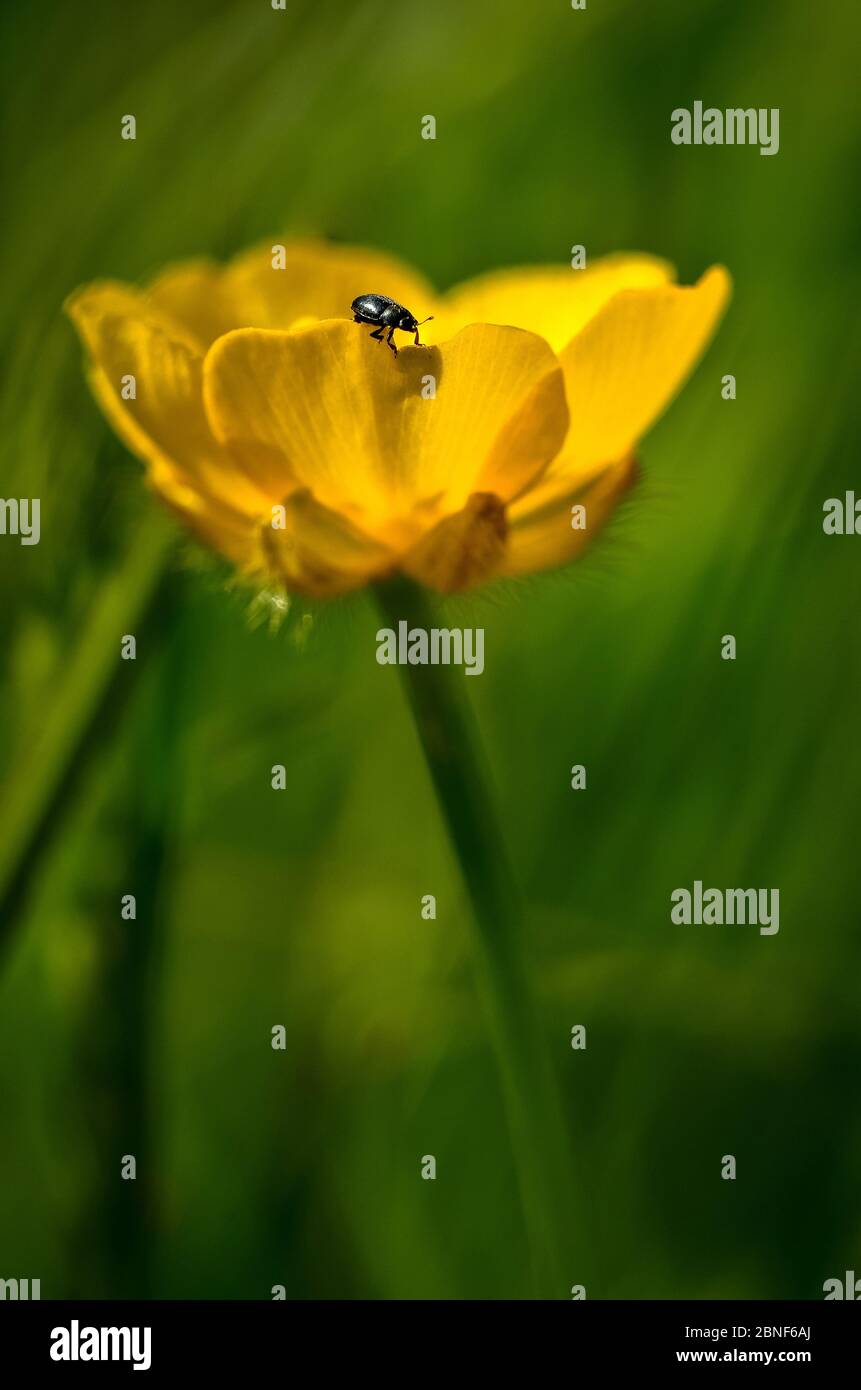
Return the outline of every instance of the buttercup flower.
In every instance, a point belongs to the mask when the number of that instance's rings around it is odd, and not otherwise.
[[[490,273],[439,297],[417,273],[387,255],[315,241],[296,241],[279,258],[267,244],[223,266],[201,260],[169,269],[143,291],[118,283],[94,283],[73,293],[66,307],[89,353],[92,387],[111,425],[146,466],[149,484],[205,543],[226,555],[243,574],[315,596],[332,596],[399,571],[442,592],[566,563],[595,535],[635,477],[635,445],[689,374],[715,329],[729,294],[729,276],[714,266],[692,287],[676,286],[670,265],[649,256],[610,256],[585,268],[528,268]],[[396,357],[349,316],[351,301],[363,293],[385,293],[428,322],[422,329],[423,346],[403,345]],[[572,526],[572,507],[585,507],[585,526]]]

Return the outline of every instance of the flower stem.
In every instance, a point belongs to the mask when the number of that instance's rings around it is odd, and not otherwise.
[[[562,1297],[562,1263],[570,1178],[569,1162],[558,1097],[531,990],[524,955],[524,913],[497,819],[476,723],[463,686],[464,672],[440,665],[403,665],[400,669],[423,752],[471,902],[481,963],[480,982],[498,1061],[529,1240],[535,1286],[539,1297]],[[388,623],[396,632],[399,620],[429,631],[435,618],[422,589],[399,578],[376,587],[377,600]]]

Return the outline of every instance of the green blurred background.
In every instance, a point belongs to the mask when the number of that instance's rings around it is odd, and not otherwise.
[[[636,248],[673,259],[686,282],[720,260],[736,281],[730,313],[694,380],[642,446],[644,483],[579,566],[445,604],[448,621],[486,627],[486,674],[470,682],[528,910],[527,948],[569,1119],[577,1228],[568,1242],[566,1280],[595,1297],[821,1298],[823,1280],[861,1266],[859,1074],[858,633],[861,539],[822,535],[822,501],[858,486],[858,16],[844,0],[592,1],[579,13],[564,0],[294,1],[280,14],[266,0],[28,5],[4,4],[0,45],[7,94],[1,494],[42,498],[42,543],[0,542],[4,835],[19,869],[7,904],[0,984],[0,1278],[42,1278],[42,1296],[267,1298],[276,1283],[292,1298],[528,1297],[528,1254],[497,1078],[477,994],[467,905],[396,675],[374,663],[377,612],[365,595],[311,612],[300,602],[275,634],[220,566],[177,535],[146,631],[135,615],[170,527],[90,399],[62,298],[87,278],[143,279],[179,257],[229,254],[273,232],[319,233],[400,253],[443,287],[486,268]],[[693,883],[781,889],[781,932],[670,925],[669,893]],[[670,111],[705,104],[780,108],[781,152],[671,145]],[[104,671],[118,666],[92,739],[69,758]],[[138,662],[117,664],[119,634],[138,632]],[[120,896],[137,893],[138,921],[120,921]],[[588,791],[569,790],[572,763],[588,766]],[[288,792],[270,790],[272,764],[287,766]],[[437,895],[437,922],[420,920],[422,894]],[[719,659],[722,634],[737,636],[737,662]],[[137,115],[137,142],[119,139],[124,113]],[[573,1024],[587,1024],[588,1050],[570,1050]],[[723,373],[737,375],[738,400],[720,399]],[[738,1181],[720,1180],[723,1154],[737,1156]],[[137,1155],[138,1181],[119,1178],[125,1153]],[[437,1182],[418,1175],[425,1153],[437,1156]],[[419,138],[426,113],[437,116],[436,142]],[[276,1023],[287,1026],[287,1052],[269,1046]]]

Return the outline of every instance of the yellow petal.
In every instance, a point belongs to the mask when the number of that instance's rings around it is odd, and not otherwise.
[[[124,286],[107,282],[86,286],[72,295],[65,305],[91,357],[93,390],[111,424],[133,453],[150,464],[172,464],[191,484],[239,511],[253,513],[268,508],[268,496],[246,478],[210,431],[202,400],[202,354],[192,341],[146,304],[140,295]],[[135,399],[123,399],[123,377],[134,376]],[[280,485],[274,494],[277,498],[285,489]]]
[[[504,557],[497,573],[512,576],[566,564],[577,556],[590,542],[612,514],[622,496],[635,480],[636,468],[632,460],[628,460],[602,467],[573,483],[568,479],[567,488],[546,489],[540,505],[536,506],[534,495],[527,494],[510,508],[508,514],[509,528]],[[585,507],[585,528],[572,528],[572,508],[576,505]]]
[[[506,530],[505,508],[499,498],[490,493],[476,493],[471,496],[463,509],[445,518],[423,536],[402,560],[400,568],[418,581],[441,592],[454,592],[475,585],[499,569],[504,557]]]
[[[382,253],[313,239],[278,242],[275,238],[240,254],[225,266],[203,259],[181,263],[166,270],[148,287],[147,301],[186,328],[200,346],[207,347],[220,335],[241,327],[292,329],[299,322],[312,322],[331,317],[351,318],[350,305],[360,293],[381,292],[414,310],[422,318],[433,311],[434,292],[426,280],[396,258]],[[273,246],[284,245],[284,267],[273,266]]]
[[[558,361],[541,339],[515,329],[475,325],[435,350],[407,346],[396,359],[385,345],[370,338],[367,326],[331,320],[294,333],[243,330],[218,339],[206,357],[203,395],[215,435],[252,469],[283,470],[295,486],[308,487],[322,504],[344,512],[368,533],[401,545],[409,544],[443,516],[463,507],[472,491],[493,492],[505,502],[530,483],[558,450],[567,428],[567,412]],[[429,377],[436,381],[436,398],[427,398]]]
[[[225,555],[239,571],[250,575],[264,569],[264,555],[261,547],[258,522],[196,488],[172,465],[156,459],[147,465],[147,482],[160,498],[190,531],[209,547]]]
[[[575,474],[599,463],[613,462],[625,457],[661,412],[689,374],[713,334],[728,298],[731,280],[723,267],[712,267],[693,288],[666,285],[650,289],[631,289],[615,295],[561,353],[571,420],[569,435],[552,472]]]
[[[226,289],[238,320],[230,326],[289,329],[300,319],[352,318],[350,303],[361,294],[380,293],[396,300],[421,319],[434,312],[434,291],[423,277],[393,256],[380,252],[318,240],[286,240],[283,269],[273,268],[273,241],[251,249],[235,259],[225,270]]]
[[[288,588],[313,596],[330,597],[360,586],[392,570],[392,555],[386,548],[362,532],[341,514],[323,506],[306,489],[291,494],[284,502],[278,518],[279,526],[265,525],[261,528],[261,540],[269,566]]]
[[[203,351],[221,334],[243,325],[240,312],[226,274],[226,268],[212,261],[202,259],[178,264],[165,270],[146,289],[146,301],[160,313],[169,317],[186,329]]]
[[[457,286],[444,297],[434,322],[423,330],[429,342],[443,341],[468,323],[479,322],[515,325],[540,334],[558,353],[614,295],[627,288],[659,286],[674,278],[673,268],[664,261],[646,255],[617,255],[598,259],[580,271],[569,267],[545,266],[527,267],[491,272]]]

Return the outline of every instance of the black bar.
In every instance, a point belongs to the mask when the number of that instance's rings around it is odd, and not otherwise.
[[[0,1302],[0,1366],[5,1384],[19,1384],[11,1375],[49,1372],[56,1377],[133,1374],[136,1359],[151,1378],[186,1371],[222,1378],[234,1373],[257,1385],[269,1371],[314,1378],[341,1370],[351,1376],[388,1372],[400,1381],[425,1380],[437,1369],[441,1378],[474,1365],[484,1379],[495,1363],[514,1373],[520,1356],[528,1357],[530,1382],[550,1378],[550,1366],[559,1362],[573,1374],[584,1370],[657,1370],[677,1367],[798,1364],[818,1373],[840,1367],[852,1374],[861,1326],[856,1306],[837,1301],[574,1301],[566,1303],[417,1303],[275,1301],[75,1302]],[[128,1359],[83,1359],[80,1354],[103,1350]],[[79,1354],[77,1359],[52,1359],[53,1351]]]

